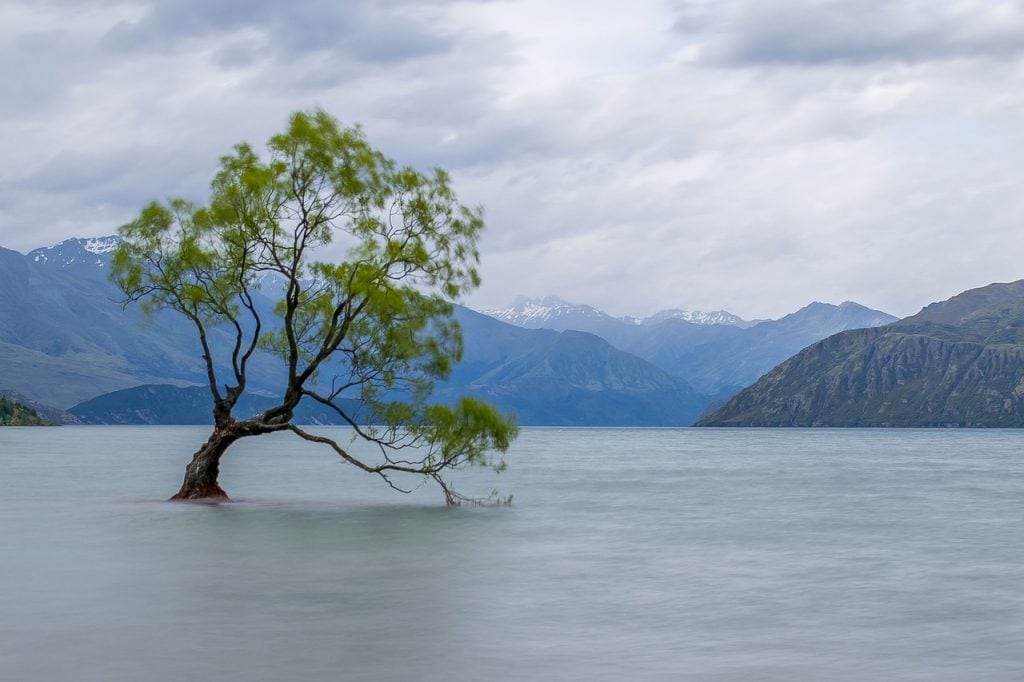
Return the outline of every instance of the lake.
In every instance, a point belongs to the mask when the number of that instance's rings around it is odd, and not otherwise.
[[[0,679],[21,680],[1021,680],[1024,672],[1024,430],[524,429],[501,476],[476,471],[456,477],[459,492],[485,495],[495,488],[515,498],[510,507],[448,509],[434,486],[403,496],[316,446],[283,435],[241,442],[224,458],[221,482],[236,503],[215,506],[163,503],[178,488],[185,464],[208,430],[194,427],[0,428]]]

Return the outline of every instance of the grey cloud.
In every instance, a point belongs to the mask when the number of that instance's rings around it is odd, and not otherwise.
[[[373,142],[403,163],[449,167],[478,163],[533,143],[530,127],[492,111],[488,74],[508,59],[503,41],[484,34],[440,36],[445,29],[431,7],[394,2],[299,2],[296,7],[270,2],[210,8],[188,0],[179,5],[152,3],[133,25],[123,23],[111,30],[125,6],[86,2],[66,6],[69,20],[8,29],[9,40],[0,39],[0,112],[5,120],[0,130],[8,155],[0,174],[0,203],[6,207],[0,222],[5,247],[31,248],[48,239],[41,232],[105,233],[131,217],[145,201],[175,195],[202,200],[218,155],[242,139],[259,145],[285,122],[288,111],[319,104],[347,123],[365,122]],[[315,48],[333,40],[332,28],[342,25],[337,45],[328,49]],[[88,22],[74,22],[70,12],[91,12]],[[403,59],[433,49],[430,59]],[[39,234],[22,234],[25,225],[38,225]],[[320,32],[303,32],[312,22],[320,25]],[[61,2],[48,2],[49,9],[62,10]],[[276,53],[264,47],[277,40]],[[423,16],[422,27],[412,17]]]
[[[482,301],[501,306],[515,293],[553,294],[635,314],[673,306],[730,309],[750,317],[785,314],[814,298],[858,300],[899,314],[991,279],[1019,278],[1024,235],[1016,226],[1024,212],[1020,170],[1006,151],[1020,135],[1024,77],[1016,62],[994,60],[1019,54],[1019,3],[989,3],[1000,15],[968,0],[931,4],[757,0],[674,0],[685,50],[622,70],[598,62],[585,69],[568,69],[535,50],[535,37],[504,16],[531,7],[503,2],[495,20],[478,21],[464,3],[388,1],[199,4],[197,0],[140,4],[38,0],[67,10],[36,24],[35,2],[22,27],[8,25],[0,49],[0,138],[6,153],[0,169],[0,246],[28,249],[72,236],[108,233],[150,200],[176,195],[202,200],[218,156],[242,139],[261,146],[294,109],[320,105],[346,123],[362,122],[372,143],[400,162],[422,167],[439,164],[452,171],[460,199],[487,207]],[[695,62],[697,48],[729,65],[790,64],[822,68],[708,68]],[[653,10],[650,25],[669,26],[662,0],[630,6],[629,11]],[[618,55],[623,33],[609,23],[606,51]],[[514,17],[525,25],[540,26],[540,14]],[[80,7],[93,8],[83,22]]]
[[[0,45],[0,113],[8,115],[18,115],[43,109],[62,99],[67,94],[66,87],[87,78],[92,70],[96,68],[96,62],[89,53],[88,46],[80,37],[63,30],[33,31],[24,31],[16,40]]]
[[[423,168],[438,165],[453,171],[457,171],[506,162],[527,163],[530,157],[538,158],[554,152],[558,146],[557,133],[528,123],[509,120],[494,120],[463,128],[454,139],[441,141],[434,145],[424,145],[421,139],[417,145],[416,135],[394,135],[385,141],[387,147],[402,150],[394,154],[400,162]]]
[[[111,233],[120,225],[134,218],[145,203],[177,196],[200,200],[204,197],[216,158],[204,158],[205,165],[199,165],[197,154],[182,154],[181,150],[133,147],[129,149],[112,149],[101,155],[70,151],[61,152],[16,179],[0,183],[0,205],[5,207],[0,229],[5,238],[0,245],[22,251],[57,242],[69,236],[90,236]]]
[[[169,50],[188,40],[207,40],[216,35],[247,29],[254,29],[266,35],[266,50],[280,54],[301,55],[319,51],[340,52],[351,58],[370,63],[390,63],[441,53],[449,49],[452,41],[402,14],[402,3],[394,2],[311,0],[295,0],[285,3],[274,0],[229,0],[221,2],[202,0],[151,0],[139,21],[121,21],[104,37],[104,45],[114,52],[162,49]]]
[[[673,28],[679,33],[686,35],[699,35],[721,27],[723,20],[722,6],[726,4],[718,0],[681,0],[675,4],[674,10],[676,18]]]
[[[198,171],[196,161],[166,148],[141,148],[111,150],[103,156],[70,151],[60,152],[16,181],[5,184],[1,193],[37,193],[86,205],[94,203],[114,208],[126,214],[136,212],[145,202],[176,196],[199,198],[203,196],[215,159],[211,158]]]
[[[808,65],[835,63],[862,64],[885,61],[914,63],[926,61],[970,57],[1009,59],[1024,54],[1024,9],[1019,2],[994,3],[980,0],[953,3],[913,0],[898,0],[882,3],[872,0],[759,0],[746,2],[739,7],[730,26],[705,45],[704,57],[707,62],[730,64],[785,64]]]
[[[251,66],[259,60],[261,53],[260,46],[247,42],[243,43],[239,42],[235,42],[224,46],[217,49],[214,58],[218,66],[224,67],[229,69],[247,67]]]

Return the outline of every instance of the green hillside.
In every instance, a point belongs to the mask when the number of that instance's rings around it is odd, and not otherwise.
[[[0,396],[0,425],[5,426],[40,426],[53,425],[53,423],[43,419],[32,409],[21,404]]]

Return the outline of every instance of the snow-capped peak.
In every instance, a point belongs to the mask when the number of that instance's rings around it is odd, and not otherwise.
[[[597,317],[607,317],[606,313],[587,305],[570,303],[556,296],[546,296],[542,298],[530,298],[520,297],[515,300],[512,306],[502,309],[483,310],[483,313],[499,320],[522,327],[537,328],[548,326],[556,321],[570,316]]]
[[[575,328],[590,328],[586,321],[594,322],[601,319],[611,323],[618,322],[636,326],[656,325],[671,319],[679,319],[693,324],[706,325],[729,325],[741,327],[748,327],[754,324],[724,310],[706,312],[697,310],[689,311],[677,309],[663,310],[648,317],[628,317],[613,318],[603,311],[588,305],[570,303],[556,296],[548,296],[541,298],[518,297],[510,307],[502,309],[483,310],[483,313],[502,321],[519,326],[531,328],[547,327],[552,328],[570,327],[571,323],[584,326]]]
[[[90,253],[99,254],[111,253],[116,249],[121,240],[119,236],[113,235],[95,238],[90,238],[77,241],[82,242],[82,247]]]
[[[639,320],[633,319],[634,323],[646,325],[657,324],[670,319],[679,319],[693,324],[706,325],[727,325],[743,327],[752,325],[749,322],[725,310],[705,311],[696,310],[692,311],[677,309],[666,309],[658,312],[651,316]]]
[[[40,248],[29,252],[28,257],[37,263],[62,268],[66,268],[70,266],[84,266],[102,268],[109,264],[110,256],[120,242],[120,237],[113,235],[100,237],[67,239],[59,244]]]
[[[481,311],[487,315],[518,326],[533,328],[545,327],[558,328],[565,326],[572,320],[580,323],[580,318],[596,319],[605,318],[610,321],[617,321],[635,326],[659,324],[670,319],[679,319],[693,324],[706,325],[729,325],[741,327],[749,327],[756,323],[747,321],[727,311],[721,310],[707,312],[698,310],[692,311],[677,309],[663,310],[645,318],[629,317],[613,318],[597,308],[583,304],[574,304],[552,295],[541,298],[518,297],[509,308],[487,310]]]

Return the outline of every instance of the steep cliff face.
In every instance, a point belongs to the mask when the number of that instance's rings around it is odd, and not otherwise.
[[[886,327],[843,332],[812,345],[768,373],[715,412],[698,421],[698,426],[901,426],[1024,427],[1024,281],[973,289],[945,302],[929,306],[918,314]]]

